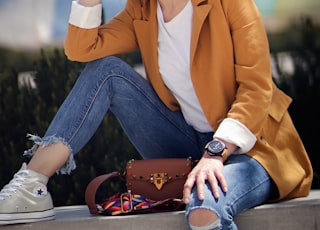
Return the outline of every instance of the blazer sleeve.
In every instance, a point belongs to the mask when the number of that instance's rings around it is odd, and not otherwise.
[[[135,0],[128,0],[124,9],[106,24],[92,28],[88,28],[72,25],[74,24],[69,23],[66,37],[64,45],[65,53],[70,60],[82,62],[86,62],[98,59],[106,56],[118,54],[132,51],[138,48],[133,26],[133,22],[139,13],[137,10],[141,7],[135,5],[139,2]],[[90,18],[90,14],[85,16]]]

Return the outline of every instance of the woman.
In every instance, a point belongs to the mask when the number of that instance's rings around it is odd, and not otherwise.
[[[65,52],[70,60],[89,62],[51,124],[43,138],[32,136],[35,146],[25,154],[33,156],[28,166],[24,165],[14,178],[0,193],[0,223],[14,223],[53,218],[52,203],[45,186],[49,177],[59,169],[63,173],[68,173],[75,168],[73,157],[87,142],[95,132],[105,114],[109,110],[115,114],[133,144],[144,158],[171,157],[192,157],[200,160],[188,177],[184,187],[183,198],[187,205],[186,218],[191,229],[238,229],[232,219],[241,211],[268,201],[306,196],[311,188],[312,169],[305,149],[287,111],[291,99],[276,87],[272,81],[268,43],[262,20],[253,0],[128,0],[125,9],[106,24],[101,26],[101,0],[81,0],[72,3],[68,32],[65,43]],[[148,79],[143,79],[129,66],[111,55],[140,50]],[[28,210],[16,208],[13,204],[22,203]],[[11,209],[10,217],[3,215]],[[36,201],[37,205],[33,205],[31,201]],[[16,183],[22,187],[15,188]]]

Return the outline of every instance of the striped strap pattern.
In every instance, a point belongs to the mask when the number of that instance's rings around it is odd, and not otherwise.
[[[104,201],[98,204],[97,203],[98,213],[104,215],[112,216],[119,215],[141,213],[160,212],[164,212],[181,210],[184,208],[184,204],[181,199],[169,198],[164,200],[158,201],[151,200],[141,195],[137,194],[133,194],[129,192],[124,193],[117,193]]]

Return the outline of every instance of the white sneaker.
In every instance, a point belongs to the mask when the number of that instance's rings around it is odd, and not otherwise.
[[[54,210],[51,196],[47,190],[46,185],[48,181],[48,177],[45,176],[31,170],[27,169],[26,163],[23,163],[21,169],[15,174],[13,179],[0,191],[0,225],[35,222],[40,221],[50,220],[55,218],[55,214]]]

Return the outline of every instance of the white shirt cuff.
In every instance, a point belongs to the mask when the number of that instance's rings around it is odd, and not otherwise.
[[[225,141],[234,144],[238,146],[239,148],[235,153],[235,154],[239,154],[246,153],[253,148],[254,145],[256,141],[256,137],[247,127],[237,120],[230,118],[225,118],[221,123],[219,127],[214,134],[214,137]]]
[[[86,7],[82,5],[81,5],[76,1],[72,1],[72,4],[71,11],[69,19],[69,23],[75,26],[86,29],[90,29],[95,28],[101,25],[102,9],[102,5],[100,4],[90,7]]]

